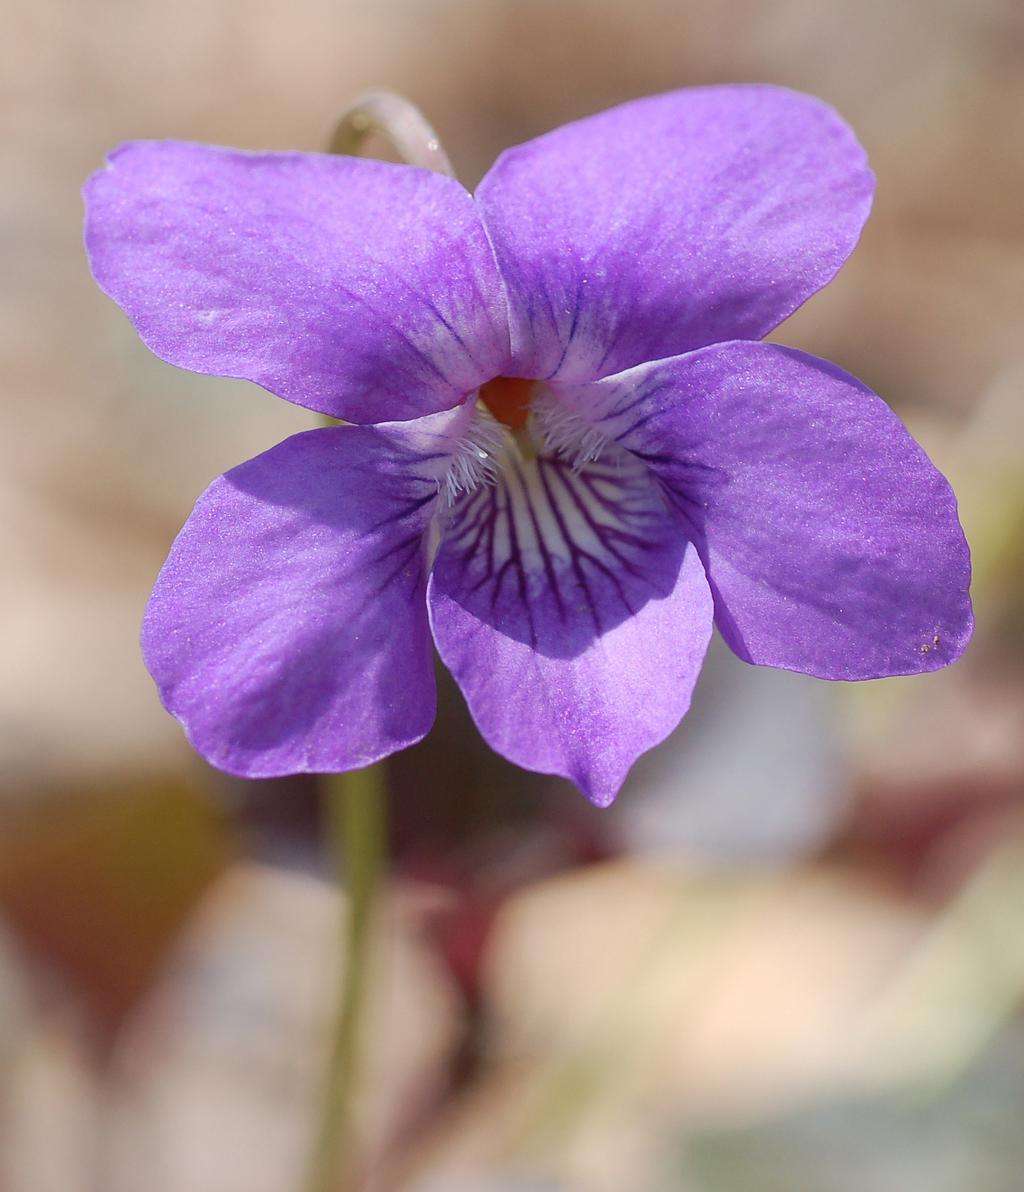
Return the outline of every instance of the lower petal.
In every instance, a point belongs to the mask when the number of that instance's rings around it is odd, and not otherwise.
[[[146,661],[168,709],[181,721],[196,749],[212,764],[231,773],[251,777],[359,768],[420,739],[429,729],[436,711],[432,656],[425,604],[424,534],[437,501],[438,452],[432,448],[432,426],[454,416],[440,415],[415,422],[416,431],[398,427],[318,429],[299,434],[222,476],[203,494],[178,538],[157,581],[144,619],[142,639]]]
[[[569,777],[596,805],[610,804],[638,756],[664,739],[686,712],[711,632],[712,602],[700,562],[644,469],[623,456],[575,468],[558,459],[513,460],[496,486],[482,486],[454,507],[428,588],[431,622],[438,650],[462,689],[479,729],[493,749],[527,769]]]

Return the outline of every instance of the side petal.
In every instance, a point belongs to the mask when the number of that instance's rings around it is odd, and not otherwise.
[[[527,769],[569,777],[596,805],[610,804],[637,757],[664,739],[686,713],[712,628],[712,603],[700,563],[646,472],[627,458],[575,469],[557,459],[511,460],[498,485],[480,487],[456,506],[442,539],[428,590],[431,622],[439,653],[459,683],[480,731],[494,750]]]
[[[571,381],[589,380],[719,341],[762,337],[832,278],[853,249],[870,208],[875,181],[853,132],[830,107],[808,96],[772,86],[725,86],[683,90],[632,102],[561,128],[503,154],[476,191],[508,289],[515,375]]]
[[[420,739],[429,729],[435,713],[435,690],[425,602],[425,533],[437,499],[437,462],[428,433],[406,429],[338,427],[301,433],[222,476],[204,493],[178,537],[155,586],[142,626],[143,653],[166,706],[182,723],[193,745],[211,764],[237,775],[253,777],[359,768]],[[413,426],[452,417],[442,414]]]
[[[295,153],[255,154],[179,142],[135,142],[120,147],[86,185],[86,245],[96,282],[126,311],[145,343],[163,360],[198,372],[249,379],[297,404],[358,423],[410,419],[455,406],[465,394],[501,370],[509,348],[503,289],[480,218],[468,193],[455,181],[424,170],[346,157]]]
[[[957,659],[971,637],[970,558],[951,488],[886,404],[857,380],[832,364],[793,350],[767,344],[729,343],[637,368],[605,381],[561,394],[563,400],[599,419],[602,430],[648,463],[663,482],[703,560],[714,596],[718,628],[734,651],[745,660],[829,678],[853,680],[935,670]]]

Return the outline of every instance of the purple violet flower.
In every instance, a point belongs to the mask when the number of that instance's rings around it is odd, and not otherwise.
[[[870,207],[874,180],[854,134],[830,108],[807,96],[763,85],[690,89],[629,103],[504,152],[472,196],[454,180],[411,167],[309,153],[256,154],[168,141],[124,144],[88,183],[86,242],[97,283],[125,309],[145,343],[165,361],[203,373],[248,378],[288,400],[354,424],[302,432],[216,480],[197,502],[158,579],[143,623],[143,653],[164,700],[200,753],[220,769],[250,777],[359,768],[423,738],[435,715],[432,637],[488,743],[521,767],[571,778],[599,806],[611,802],[636,758],[665,738],[686,712],[714,622],[741,659],[844,681],[933,670],[958,658],[970,637],[969,556],[950,487],[884,402],[836,365],[760,340],[835,275],[855,244]]]

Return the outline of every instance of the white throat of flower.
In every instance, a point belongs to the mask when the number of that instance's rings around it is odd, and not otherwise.
[[[477,403],[468,424],[464,425],[456,441],[439,486],[445,506],[449,509],[460,498],[482,485],[493,486],[498,483],[511,455],[517,453],[527,460],[539,454],[564,460],[576,471],[606,455],[610,444],[605,434],[554,394],[540,387],[531,404],[526,428],[514,431],[497,420],[482,403]]]

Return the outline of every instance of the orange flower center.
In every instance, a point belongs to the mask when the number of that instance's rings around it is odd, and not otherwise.
[[[534,380],[499,376],[483,384],[479,390],[479,396],[493,416],[499,421],[514,430],[522,430],[526,425],[534,384]]]

